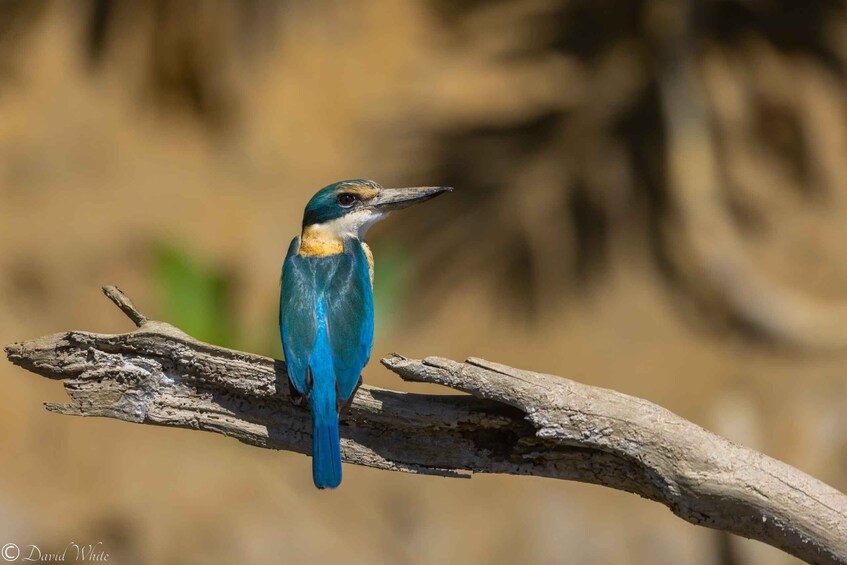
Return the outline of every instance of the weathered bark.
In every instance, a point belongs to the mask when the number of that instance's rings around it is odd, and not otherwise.
[[[812,563],[847,563],[847,496],[783,463],[719,437],[646,400],[552,376],[516,369],[475,358],[462,363],[440,358],[412,360],[395,354],[381,362],[405,380],[439,384],[471,394],[450,396],[409,394],[363,385],[342,418],[342,449],[345,462],[390,470],[464,477],[474,472],[520,474],[581,481],[628,491],[665,504],[677,515],[690,522],[760,540]],[[255,446],[309,453],[310,431],[308,411],[290,403],[284,362],[199,342],[169,324],[147,320],[117,288],[107,286],[105,292],[140,328],[128,334],[108,335],[71,331],[6,346],[9,361],[45,377],[62,380],[70,403],[45,405],[50,411],[62,414],[109,417],[128,421],[218,432]]]

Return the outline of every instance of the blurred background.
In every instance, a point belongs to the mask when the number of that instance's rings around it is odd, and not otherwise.
[[[847,7],[841,1],[737,0],[531,0],[229,1],[175,0],[2,0],[0,9],[0,344],[70,329],[123,333],[131,324],[100,294],[100,284],[118,284],[147,313],[214,343],[281,358],[276,321],[280,264],[311,193],[338,179],[367,177],[387,186],[447,183],[455,193],[388,219],[369,234],[376,257],[377,335],[374,360],[395,350],[409,356],[483,357],[645,397],[718,433],[792,464],[844,491],[847,486]],[[308,457],[253,448],[211,434],[48,415],[40,403],[63,400],[62,387],[1,362],[0,372],[0,542],[33,543],[45,550],[101,541],[114,564],[287,563],[466,563],[777,564],[797,562],[772,548],[683,523],[662,506],[595,486],[533,478],[478,475],[468,482],[346,467],[343,488],[329,494],[312,488]],[[369,384],[406,390],[433,390],[405,384],[374,361],[363,374]]]

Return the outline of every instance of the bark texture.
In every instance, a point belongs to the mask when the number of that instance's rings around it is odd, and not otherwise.
[[[648,401],[555,376],[526,371],[474,358],[461,363],[437,357],[415,360],[394,354],[381,362],[405,380],[443,385],[469,394],[447,396],[404,393],[363,385],[342,417],[342,447],[344,462],[389,470],[467,478],[473,472],[532,475],[591,483],[631,492],[663,504],[689,522],[760,540],[809,562],[847,564],[847,496],[785,463],[728,441]],[[311,443],[308,411],[290,403],[284,362],[215,346],[195,340],[169,324],[146,319],[116,287],[104,287],[104,292],[139,328],[131,333],[112,335],[70,331],[6,346],[8,360],[39,375],[62,381],[70,401],[66,404],[45,404],[49,411],[61,414],[108,417],[127,421],[213,431],[254,446],[309,453]]]

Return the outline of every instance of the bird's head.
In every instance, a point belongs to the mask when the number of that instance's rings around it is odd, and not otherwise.
[[[449,187],[384,188],[371,180],[357,179],[337,182],[320,189],[312,198],[306,206],[303,221],[303,232],[305,236],[308,231],[321,234],[324,239],[343,239],[351,237],[362,239],[368,228],[394,210],[404,208],[416,203],[425,201],[453,189]]]

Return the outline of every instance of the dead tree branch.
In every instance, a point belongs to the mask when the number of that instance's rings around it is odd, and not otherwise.
[[[812,563],[847,563],[847,496],[783,463],[719,437],[646,400],[552,376],[516,369],[474,358],[462,363],[440,358],[413,360],[395,354],[381,362],[405,380],[444,385],[471,394],[449,396],[410,394],[363,386],[342,419],[342,448],[345,462],[382,469],[460,477],[476,472],[530,475],[586,482],[631,492],[661,503],[687,521],[762,541]],[[47,409],[60,414],[107,417],[133,422],[203,430],[224,434],[254,446],[306,453],[310,451],[309,414],[289,402],[284,362],[199,342],[169,324],[146,319],[115,286],[103,290],[140,328],[117,336],[71,331],[6,346],[9,361],[47,378],[62,380],[70,401],[66,404],[46,404]]]

